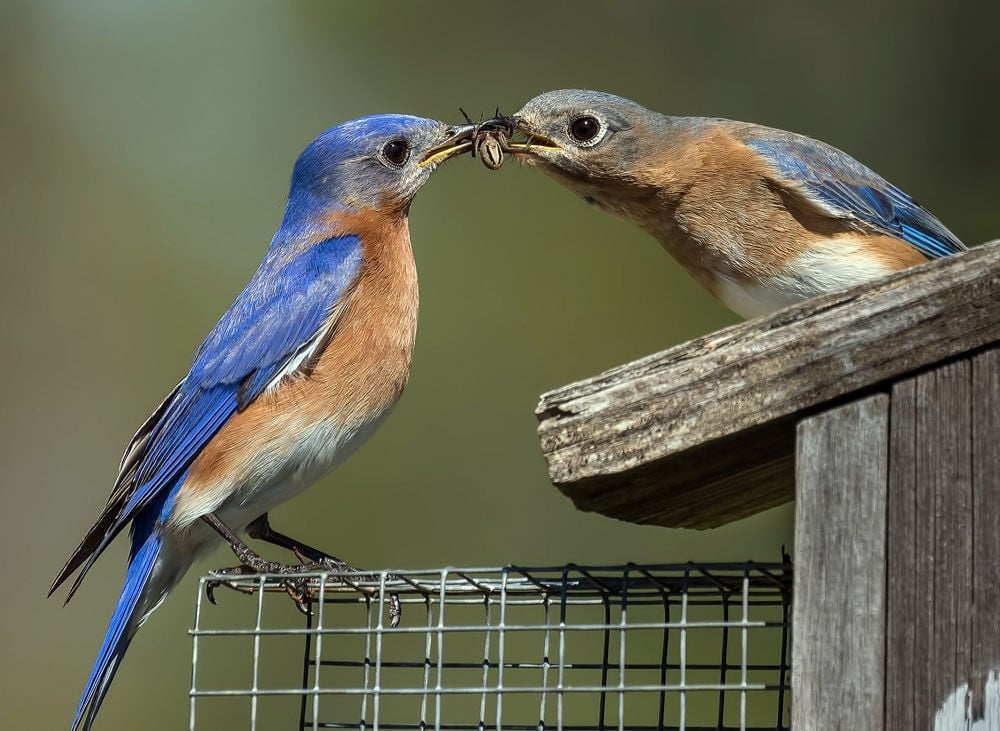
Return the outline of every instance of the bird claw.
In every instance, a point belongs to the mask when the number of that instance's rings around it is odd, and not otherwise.
[[[345,562],[332,556],[324,556],[316,560],[309,561],[296,550],[296,555],[302,563],[298,566],[290,565],[284,567],[281,573],[330,572],[345,574],[351,574],[353,578],[374,582],[380,581],[380,577],[356,568]],[[308,586],[308,581],[303,579],[298,581],[284,581],[285,588],[301,612],[310,617],[312,613],[308,605],[315,597],[315,591]],[[401,602],[397,593],[389,593],[387,599],[390,628],[394,628],[399,625],[402,615]],[[333,576],[329,578],[344,583],[349,578],[345,576]]]
[[[211,571],[212,575],[218,577],[263,574],[283,577],[279,583],[280,587],[291,598],[299,612],[306,616],[313,616],[310,606],[315,597],[315,590],[310,587],[309,577],[295,575],[311,573],[333,573],[350,574],[358,579],[374,582],[381,580],[379,576],[356,568],[341,560],[331,556],[325,556],[311,561],[299,552],[294,551],[301,564],[283,564],[256,557],[245,564]],[[206,598],[216,606],[215,589],[221,586],[246,594],[253,594],[254,587],[242,585],[220,578],[213,578],[205,583]],[[399,625],[402,615],[401,602],[397,593],[389,593],[385,601],[388,605],[389,627],[394,628]],[[345,582],[348,576],[330,576],[331,580]]]
[[[310,617],[313,615],[310,605],[312,600],[312,595],[309,588],[309,582],[307,578],[300,578],[293,580],[283,580],[281,584],[284,590],[292,600],[299,612],[305,616]]]
[[[215,589],[220,586],[224,586],[232,590],[248,595],[253,593],[253,589],[221,578],[213,578],[205,583],[205,591],[207,599],[214,605],[218,605],[215,596]],[[215,576],[243,576],[254,573],[250,567],[243,565],[239,566],[219,569],[210,573]]]

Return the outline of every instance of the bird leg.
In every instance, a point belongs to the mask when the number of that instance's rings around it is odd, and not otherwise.
[[[270,525],[268,514],[264,513],[248,525],[246,531],[249,537],[276,545],[291,551],[302,564],[311,562],[328,561],[344,566],[344,570],[361,573],[358,569],[351,567],[345,562],[333,556],[274,530]]]
[[[331,571],[355,574],[360,580],[376,582],[381,578],[377,575],[365,572],[337,558],[273,530],[265,513],[248,525],[247,532],[251,537],[291,550],[299,560],[300,564],[285,564],[265,559],[251,549],[214,514],[203,515],[203,520],[227,542],[240,562],[239,566],[215,570],[211,573],[221,576],[243,576],[255,574],[271,574],[288,577],[282,579],[281,584],[301,612],[309,615],[308,603],[311,599],[308,577],[289,578],[299,574]],[[388,595],[390,627],[396,627],[401,619],[401,603],[396,593]],[[214,589],[223,584],[244,593],[251,591],[221,579],[206,582],[206,595],[214,605]]]
[[[265,559],[251,549],[214,514],[208,514],[202,518],[227,542],[240,562],[238,566],[215,570],[211,573],[221,576],[242,576],[256,574],[277,574],[286,573],[290,569],[304,568],[305,564],[301,566],[290,566]],[[308,580],[300,579],[296,580],[282,581],[281,584],[301,612],[308,614]],[[220,579],[206,582],[206,596],[215,605],[214,590],[221,584],[245,593],[251,593],[251,590]]]

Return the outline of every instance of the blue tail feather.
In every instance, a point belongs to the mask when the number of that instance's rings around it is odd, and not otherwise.
[[[121,660],[127,649],[136,628],[136,624],[141,618],[136,616],[143,593],[151,577],[162,542],[155,531],[150,531],[148,536],[131,558],[124,585],[100,651],[87,683],[72,724],[72,730],[89,731]],[[86,710],[86,719],[81,723]]]

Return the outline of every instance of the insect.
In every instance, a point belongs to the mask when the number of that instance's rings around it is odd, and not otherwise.
[[[467,113],[460,108],[460,110],[465,117],[467,123],[475,125],[472,153],[473,157],[478,156],[486,167],[492,170],[498,170],[503,164],[508,141],[506,131],[495,126],[486,126],[482,122],[474,123]],[[499,117],[499,109],[496,116]]]
[[[477,132],[473,147],[473,155],[478,154],[484,165],[493,171],[500,168],[504,161],[504,149],[506,145],[506,136],[502,130],[487,130]]]

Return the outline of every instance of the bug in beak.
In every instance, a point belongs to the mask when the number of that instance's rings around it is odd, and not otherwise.
[[[447,129],[447,138],[440,144],[435,146],[429,150],[423,160],[418,164],[422,167],[428,165],[436,165],[453,157],[472,150],[478,125],[468,124],[452,126]]]
[[[562,150],[561,146],[549,137],[534,130],[520,117],[516,115],[507,116],[499,114],[481,123],[477,132],[477,139],[484,136],[491,135],[499,139],[502,144],[504,152],[515,154],[531,154],[536,151],[547,150]]]

